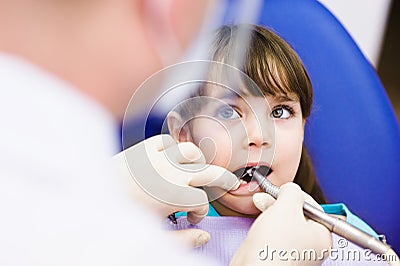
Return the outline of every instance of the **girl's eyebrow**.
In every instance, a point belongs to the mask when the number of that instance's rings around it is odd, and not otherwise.
[[[287,95],[281,95],[277,96],[274,96],[273,99],[274,102],[298,102],[297,97],[290,97]]]
[[[247,95],[243,93],[240,94],[240,96],[237,92],[230,90],[225,90],[225,91],[217,95],[216,97],[220,99],[236,99],[245,98]]]
[[[238,92],[232,89],[224,89],[216,94],[215,96],[216,98],[223,99],[233,99],[231,100],[243,99],[249,96],[249,93],[248,93],[244,91],[240,91]],[[296,94],[292,93],[293,94],[287,95],[281,94],[273,96],[269,99],[273,101],[272,102],[278,103],[287,102],[299,102],[298,97]],[[267,101],[267,95],[265,98],[266,98]]]

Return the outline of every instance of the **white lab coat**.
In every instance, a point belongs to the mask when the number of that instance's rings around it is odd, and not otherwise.
[[[127,187],[128,182],[114,172],[110,164],[110,158],[117,150],[117,127],[110,115],[99,105],[64,82],[35,66],[18,58],[0,54],[0,236],[0,266],[15,265],[75,265],[196,265],[202,263],[172,240],[162,231],[155,215],[137,205]]]

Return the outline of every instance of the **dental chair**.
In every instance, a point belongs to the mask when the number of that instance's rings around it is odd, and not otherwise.
[[[297,1],[283,0],[266,0],[263,4],[259,23],[273,30],[291,44],[302,60],[310,76],[314,91],[314,101],[312,113],[306,125],[305,143],[313,162],[317,176],[329,202],[343,202],[357,215],[372,226],[377,232],[386,235],[387,240],[397,252],[400,251],[400,229],[399,225],[400,213],[400,128],[393,109],[376,72],[339,21],[318,1],[310,0]]]

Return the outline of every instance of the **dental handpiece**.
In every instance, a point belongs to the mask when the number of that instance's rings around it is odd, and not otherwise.
[[[391,250],[390,246],[386,244],[372,236],[364,232],[345,221],[336,217],[331,216],[327,214],[319,209],[306,202],[304,202],[303,208],[305,216],[325,226],[329,230],[346,239],[364,248],[370,249],[372,251],[377,254],[385,254]],[[270,195],[276,199],[279,193],[280,188],[274,185],[254,168],[248,170],[247,174],[253,177],[262,189],[262,190]]]

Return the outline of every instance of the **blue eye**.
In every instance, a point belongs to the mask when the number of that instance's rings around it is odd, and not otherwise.
[[[290,118],[293,114],[293,112],[291,108],[286,106],[278,106],[271,112],[271,116],[274,118],[282,119],[286,119]]]
[[[221,107],[217,110],[217,112],[216,116],[219,118],[227,120],[235,119],[240,118],[240,116],[235,109],[230,106],[226,105],[225,105]]]

